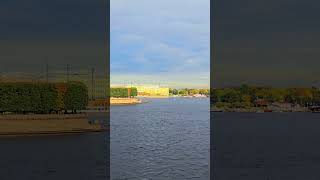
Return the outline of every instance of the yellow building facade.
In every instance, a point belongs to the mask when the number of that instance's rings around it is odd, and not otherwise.
[[[156,86],[133,86],[131,87],[135,87],[137,88],[138,96],[162,96],[166,97],[169,96],[169,88]]]

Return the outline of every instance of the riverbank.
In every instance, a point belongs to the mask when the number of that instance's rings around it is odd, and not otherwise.
[[[136,98],[110,98],[110,105],[130,105],[139,104],[143,102],[140,99]]]
[[[0,136],[20,136],[37,135],[60,134],[87,133],[85,132],[97,132],[107,130],[98,122],[90,123],[86,114],[49,114],[41,115],[37,114],[27,115],[20,115],[13,114],[9,115],[0,115]]]
[[[139,98],[146,98],[155,99],[159,99],[174,98],[208,98],[208,96],[183,96],[172,95],[168,96],[136,96]]]
[[[163,99],[170,98],[170,96],[138,96],[138,98],[145,98],[148,99],[146,98],[155,99]]]
[[[252,107],[248,108],[225,108],[211,107],[210,110],[212,112],[249,112],[253,113],[268,112],[313,112],[306,108],[289,108],[291,109],[285,108],[280,108],[276,109],[268,108]]]

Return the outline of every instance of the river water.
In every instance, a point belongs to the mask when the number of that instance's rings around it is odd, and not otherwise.
[[[168,99],[148,99],[148,103],[130,106],[111,106],[111,134],[109,132],[54,136],[0,138],[0,180],[55,180],[59,179],[94,180],[107,180],[109,175],[109,158],[111,157],[111,179],[116,180],[147,179],[162,180],[209,179],[209,99],[183,98],[172,98]],[[107,114],[99,113],[89,114],[89,119],[102,120],[108,120]],[[109,135],[111,135],[111,156],[109,154]]]
[[[69,135],[44,136],[24,137],[0,137],[0,180],[83,180],[106,180],[109,176],[109,138],[109,131],[105,132]],[[89,119],[108,120],[108,117],[106,113],[94,113],[89,115]]]
[[[167,99],[146,99],[148,103],[131,106],[111,106],[111,178],[114,180],[141,180],[145,179],[160,180],[179,180],[194,179],[209,180],[209,136],[210,132],[209,123],[209,98],[169,98]]]
[[[212,113],[211,119],[212,145],[213,156],[211,156],[211,165],[212,179],[219,180],[314,180],[318,180],[320,176],[320,113]]]
[[[159,180],[209,179],[209,99],[192,98],[172,98],[168,99],[148,99],[148,103],[130,106],[111,106],[111,180],[142,180],[146,179]],[[211,170],[212,179],[219,180],[318,180],[320,176],[320,113],[211,113],[211,122],[212,143]],[[0,179],[7,180],[54,180],[58,179],[95,180],[106,180],[108,176],[109,145],[108,147],[109,131],[108,132],[77,135],[7,138],[0,138]],[[109,118],[104,114],[94,114],[89,118],[104,120]]]

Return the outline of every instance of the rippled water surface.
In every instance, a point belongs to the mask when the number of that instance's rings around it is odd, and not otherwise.
[[[120,179],[136,180],[147,179],[160,180],[173,179],[177,180],[194,179],[209,179],[209,98],[171,98],[167,99],[147,99],[148,103],[131,106],[111,106],[111,178],[115,180]]]
[[[213,179],[218,180],[318,180],[320,176],[320,115],[319,113],[212,113],[212,128],[213,140],[212,149],[214,153],[211,161]]]

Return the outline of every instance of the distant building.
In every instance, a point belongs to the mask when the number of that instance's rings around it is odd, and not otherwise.
[[[169,95],[169,88],[165,87],[155,86],[149,86],[135,85],[131,85],[126,87],[135,87],[137,88],[138,96],[161,96],[168,97]]]
[[[256,99],[254,103],[256,107],[267,107],[268,105],[268,101],[264,99],[257,99],[257,101]]]

